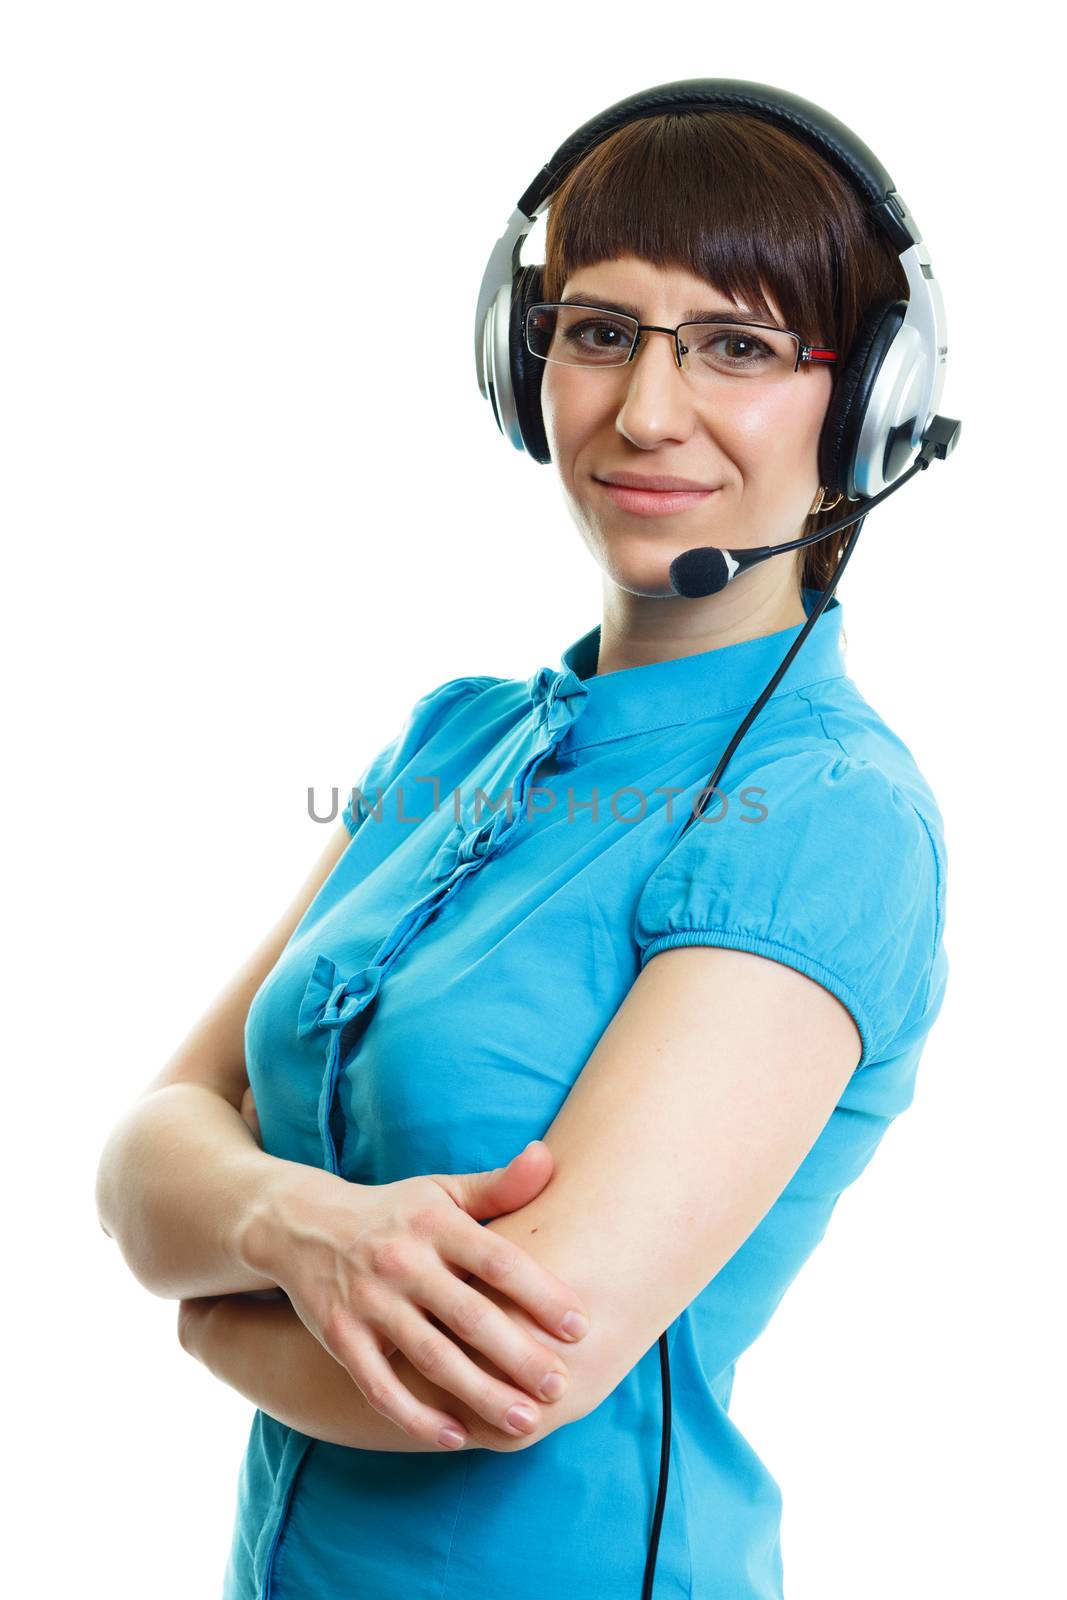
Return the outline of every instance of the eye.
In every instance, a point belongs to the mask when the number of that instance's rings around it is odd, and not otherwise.
[[[627,326],[606,318],[587,318],[562,329],[564,338],[572,349],[584,355],[617,354],[628,350],[632,340],[632,330]]]
[[[745,329],[723,329],[709,336],[699,344],[698,353],[732,363],[743,364],[772,358],[774,353],[764,341]]]
[[[742,325],[713,326],[692,324],[686,327],[684,353],[693,355],[698,365],[710,370],[730,375],[763,375],[791,370],[795,364],[795,345],[792,335],[778,330],[762,330],[757,333],[753,328]]]

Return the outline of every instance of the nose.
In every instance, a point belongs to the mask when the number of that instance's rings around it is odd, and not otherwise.
[[[631,361],[619,370],[627,375],[626,391],[617,419],[618,429],[634,442],[645,447],[666,436],[685,438],[691,429],[694,412],[692,390],[677,362],[674,333],[653,329],[641,332],[638,347]]]
[[[679,370],[677,356],[676,334],[666,327],[644,326],[638,335],[638,345],[637,350],[630,363],[631,370],[634,369],[654,337],[667,342],[666,347],[669,357],[669,366],[675,370]]]

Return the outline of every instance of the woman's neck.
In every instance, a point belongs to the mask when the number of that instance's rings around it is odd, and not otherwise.
[[[606,583],[596,675],[704,652],[802,625],[808,619],[799,589],[794,582],[746,587],[746,578],[757,576],[754,570],[716,595],[702,600],[637,596]]]

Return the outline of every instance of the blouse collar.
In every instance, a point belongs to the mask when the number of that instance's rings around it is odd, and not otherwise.
[[[647,731],[746,710],[755,702],[801,631],[801,624],[748,640],[675,659],[628,668],[601,675],[596,674],[601,629],[598,623],[562,651],[560,671],[543,668],[528,681],[535,701],[571,724],[567,744],[573,749]],[[846,675],[841,636],[842,607],[833,596],[773,692],[772,700],[816,683]],[[820,591],[803,588],[805,615],[810,615]]]

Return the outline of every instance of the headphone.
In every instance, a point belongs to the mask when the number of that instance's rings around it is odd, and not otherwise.
[[[751,566],[785,550],[796,549],[856,524],[830,581],[780,666],[736,731],[680,832],[697,821],[737,746],[826,607],[847,564],[868,511],[936,459],[946,459],[959,439],[961,423],[936,414],[944,383],[948,340],[941,292],[915,221],[884,167],[862,141],[830,113],[788,91],[753,82],[718,78],[677,80],[623,98],[583,124],[562,143],[520,197],[488,259],[479,292],[475,320],[475,354],[479,387],[506,439],[541,465],[551,461],[540,401],[545,362],[527,350],[524,335],[527,306],[543,300],[543,265],[520,265],[521,244],[563,180],[590,150],[620,127],[642,118],[714,108],[735,109],[775,125],[811,146],[854,186],[871,218],[898,251],[911,298],[880,302],[867,312],[838,371],[818,444],[819,473],[825,488],[863,507],[812,534],[776,545],[733,551],[700,546],[673,559],[669,576],[675,592],[691,599],[715,593]],[[669,1467],[671,1430],[670,1368],[665,1332],[659,1338],[663,1409],[660,1477],[641,1600],[651,1600]]]

